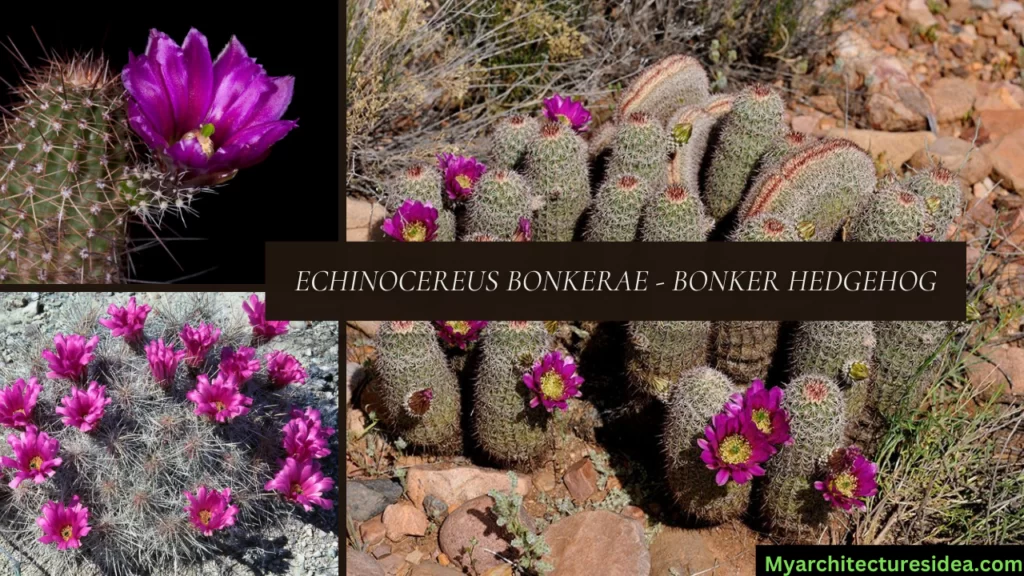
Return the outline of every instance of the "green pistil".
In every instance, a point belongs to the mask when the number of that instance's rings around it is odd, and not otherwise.
[[[207,123],[202,126],[200,130],[200,134],[207,138],[211,138],[215,131],[215,126],[211,123]]]
[[[417,221],[406,224],[402,231],[403,240],[410,242],[422,242],[426,241],[427,231],[426,225],[421,222]]]
[[[737,434],[729,436],[722,440],[719,447],[719,458],[724,462],[728,464],[740,464],[748,461],[752,454],[752,448],[749,442],[745,438]]]
[[[462,188],[467,190],[472,188],[472,182],[470,178],[463,174],[461,174],[457,176],[456,175],[455,180]]]
[[[849,498],[853,497],[858,485],[856,477],[849,472],[844,472],[836,477],[832,484],[838,492],[844,496]]]
[[[450,321],[447,323],[454,333],[462,335],[467,334],[470,328],[469,323],[464,321]]]
[[[564,395],[565,386],[562,377],[554,370],[548,370],[541,378],[541,392],[546,398],[556,400],[561,399]]]

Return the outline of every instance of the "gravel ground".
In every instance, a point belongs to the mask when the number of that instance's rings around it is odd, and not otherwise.
[[[331,510],[316,509],[308,514],[296,506],[291,514],[281,520],[282,526],[246,538],[245,545],[197,566],[179,569],[176,573],[186,575],[267,575],[272,574],[309,576],[338,574],[338,527],[337,505]],[[94,298],[104,306],[111,301],[124,302],[132,295],[155,308],[185,294],[159,293],[100,293],[89,295],[70,293],[9,293],[0,295],[0,367],[13,364],[21,342],[36,333],[52,334],[66,305],[81,298]],[[274,340],[274,348],[285,350],[297,358],[307,370],[308,378],[296,402],[319,408],[325,422],[338,429],[339,336],[337,322],[291,322],[289,334]],[[41,565],[14,542],[0,532],[0,546],[20,562],[21,576],[51,575],[70,576],[64,567]],[[324,476],[337,479],[340,452],[337,433],[331,439],[332,456],[321,460]],[[219,293],[213,295],[217,307],[242,313],[241,303],[246,293]],[[0,576],[17,576],[11,562],[5,561],[4,553],[0,551]],[[73,575],[102,574],[94,565],[73,568]],[[337,487],[330,495],[338,502]]]

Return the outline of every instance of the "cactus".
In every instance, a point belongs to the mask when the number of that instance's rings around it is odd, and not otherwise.
[[[537,241],[572,241],[578,220],[588,205],[590,198],[589,177],[587,163],[586,143],[569,127],[557,122],[544,122],[541,126],[537,137],[529,141],[527,148],[527,174],[530,187],[536,194],[544,196],[545,202],[535,216],[533,224],[533,238]]]
[[[618,175],[632,174],[644,181],[649,189],[656,190],[662,187],[666,183],[668,176],[669,141],[661,124],[649,114],[642,112],[633,112],[617,124],[617,129],[613,143],[612,153],[607,172],[614,177]]]
[[[697,367],[682,373],[677,382],[672,385],[667,403],[667,412],[664,425],[663,443],[666,459],[666,473],[669,486],[684,513],[701,521],[719,523],[741,516],[749,505],[751,483],[739,484],[731,481],[720,487],[715,480],[716,473],[701,460],[701,451],[696,441],[704,436],[704,432],[714,416],[722,411],[729,398],[740,390],[722,373],[707,367]]]
[[[717,94],[705,100],[702,104],[703,111],[709,114],[717,120],[721,120],[731,111],[736,99],[736,94]]]
[[[824,530],[829,516],[829,506],[812,484],[816,476],[827,462],[828,457],[842,442],[845,425],[845,407],[839,386],[830,378],[821,374],[806,374],[791,381],[786,387],[782,406],[789,413],[792,444],[783,447],[766,465],[767,481],[763,496],[763,508],[774,539],[784,543],[813,543]]]
[[[871,242],[896,241],[904,242],[915,241],[925,230],[929,217],[922,199],[895,181],[883,185],[863,211],[854,217],[849,228],[849,241]]]
[[[747,385],[755,378],[765,379],[777,346],[779,331],[779,321],[728,321],[714,323],[711,332],[711,349],[715,368],[723,372],[736,382]]]
[[[524,160],[530,139],[536,137],[538,130],[537,120],[529,116],[516,113],[511,113],[501,119],[495,127],[492,137],[491,158],[491,169],[501,168],[511,170],[520,168]]]
[[[946,323],[934,321],[888,321],[875,323],[875,333],[876,337],[874,383],[876,401],[879,411],[885,416],[896,415],[905,401],[912,408],[919,403],[924,392],[936,377],[940,362],[926,363],[939,349],[948,332]]]
[[[415,164],[403,170],[396,171],[386,183],[383,194],[380,200],[384,207],[393,212],[402,206],[406,200],[414,200],[427,204],[427,203],[440,210],[443,205],[443,186],[442,175],[436,167],[425,164]]]
[[[696,193],[691,193],[682,185],[670,185],[662,193],[652,196],[644,207],[640,230],[641,241],[650,242],[696,242],[705,241],[714,224],[713,220],[706,215],[703,204]]]
[[[764,170],[779,162],[788,155],[807,145],[817,140],[802,133],[801,133],[791,131],[776,138],[771,142],[760,159],[761,169]]]
[[[781,98],[776,91],[765,85],[755,85],[743,91],[732,104],[731,110],[722,121],[721,133],[712,155],[705,186],[708,206],[711,216],[717,220],[724,218],[739,204],[757,162],[773,140],[787,132],[783,119],[784,106]]]
[[[481,343],[482,352],[474,389],[474,407],[472,415],[475,435],[480,445],[489,455],[506,464],[518,466],[530,466],[546,453],[552,443],[548,431],[550,415],[543,407],[530,407],[531,395],[523,380],[523,376],[537,360],[550,350],[552,339],[542,322],[491,322],[483,331]]]
[[[864,321],[842,322],[803,322],[799,324],[795,334],[790,366],[792,375],[822,374],[834,379],[838,382],[843,392],[847,422],[852,423],[856,421],[864,408],[868,397],[875,340],[873,323]]]
[[[706,72],[697,59],[684,55],[674,55],[665,58],[643,71],[620,96],[617,108],[617,120],[627,117],[635,112],[645,112],[651,114],[663,125],[675,109],[681,105],[696,104],[706,100],[709,93],[709,84]]]
[[[432,325],[425,321],[393,321],[383,323],[376,336],[375,342],[377,353],[374,363],[375,385],[380,392],[383,410],[381,416],[406,442],[442,453],[454,452],[462,447],[461,420],[461,407],[457,377],[450,367]]]
[[[730,240],[735,241],[758,242],[791,242],[800,241],[800,236],[795,224],[787,220],[771,214],[760,214],[741,223],[730,235]]]
[[[741,222],[763,213],[771,213],[795,222],[803,240],[830,241],[845,220],[853,216],[870,200],[875,184],[875,167],[870,156],[849,140],[827,139],[808,144],[780,160],[758,176],[739,210],[739,217]]]
[[[666,129],[674,146],[674,154],[669,166],[669,183],[683,186],[695,192],[700,189],[700,172],[711,132],[718,120],[698,105],[683,106],[670,117]]]
[[[705,365],[706,361],[710,323],[701,321],[632,321],[627,326],[629,337],[628,360],[629,380],[634,387],[643,393],[665,399],[668,395],[670,387],[683,372],[692,368]]]
[[[939,167],[926,172],[917,174],[907,178],[904,183],[906,187],[922,198],[927,214],[927,220],[923,232],[937,240],[945,240],[948,234],[948,228],[962,212],[963,197],[958,178],[949,170]]]
[[[531,216],[531,195],[525,179],[517,173],[503,169],[494,169],[485,173],[477,183],[475,192],[467,203],[465,235],[484,234],[497,237],[503,240],[511,240],[523,219],[529,220]]]
[[[623,174],[614,177],[601,186],[593,200],[584,237],[585,241],[608,242],[629,242],[635,239],[642,209],[648,196],[648,189],[646,183],[634,175]]]

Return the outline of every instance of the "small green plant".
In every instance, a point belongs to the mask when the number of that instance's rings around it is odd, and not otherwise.
[[[523,504],[523,497],[516,492],[518,477],[514,472],[509,471],[508,476],[510,484],[510,488],[508,492],[492,490],[488,493],[494,501],[492,510],[498,526],[504,528],[514,537],[510,543],[513,548],[517,550],[518,556],[512,563],[514,569],[517,573],[532,576],[540,576],[552,571],[554,567],[541,559],[550,551],[542,535],[536,534],[522,521],[520,512]]]

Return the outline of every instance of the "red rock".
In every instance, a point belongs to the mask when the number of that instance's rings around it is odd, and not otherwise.
[[[469,500],[485,495],[492,490],[509,490],[510,484],[507,472],[499,470],[472,466],[439,463],[413,466],[407,470],[406,488],[409,499],[418,507],[422,507],[424,496],[431,494],[448,504],[450,512]],[[517,493],[526,496],[529,492],[532,485],[529,475],[518,474]]]
[[[389,506],[385,509],[382,518],[387,538],[395,542],[399,541],[406,536],[424,536],[429,525],[429,521],[423,511],[418,507],[408,502],[403,501]]]
[[[633,520],[643,523],[646,518],[646,515],[643,510],[636,506],[629,505],[624,507],[620,513],[624,516]]]
[[[385,576],[386,573],[384,569],[374,558],[367,554],[354,550],[350,548],[346,548],[345,556],[346,576]]]
[[[465,567],[475,566],[478,572],[500,565],[504,563],[499,556],[510,559],[516,559],[517,553],[510,543],[513,537],[504,527],[499,527],[492,511],[494,500],[489,496],[481,496],[467,502],[451,513],[442,525],[439,535],[439,547],[452,560]],[[521,508],[520,519],[528,526],[532,528],[532,521]],[[478,544],[473,548],[471,557],[467,549],[474,537]]]
[[[994,170],[998,177],[1002,179],[1003,186],[1024,193],[1024,164],[1021,160],[1024,156],[1024,127],[1005,136],[988,154],[992,162]]]
[[[793,118],[791,123],[792,129],[795,132],[807,134],[812,134],[818,131],[819,125],[819,117],[808,115],[800,115]]]
[[[848,139],[870,153],[873,158],[880,158],[886,164],[898,168],[906,162],[920,149],[930,145],[936,141],[936,136],[932,133],[927,131],[909,132],[889,132],[874,130],[867,130],[836,128],[828,132],[828,137]]]
[[[1024,127],[1024,109],[1016,109],[994,110],[980,110],[977,115],[986,131],[987,129],[990,141],[996,141],[1011,133]]]
[[[367,241],[384,218],[385,214],[383,207],[371,201],[359,198],[346,197],[346,241]]]
[[[563,481],[570,494],[577,503],[581,503],[585,501],[598,490],[597,485],[597,473],[590,458],[583,458],[575,463],[567,470],[563,476]]]
[[[1007,345],[996,347],[986,347],[981,349],[979,355],[973,355],[965,361],[965,365],[970,383],[983,399],[987,399],[998,392],[1003,398],[1007,394],[1018,396],[1024,395],[1024,349]]]
[[[592,510],[581,512],[557,521],[545,531],[544,538],[551,551],[543,559],[555,567],[549,576],[643,575],[652,574],[650,556],[645,543],[643,527],[640,523],[606,510]]]
[[[996,220],[996,213],[990,202],[990,198],[980,198],[982,199],[974,198],[968,200],[968,207],[964,216],[964,220],[968,223],[976,224],[987,228],[993,226]]]
[[[462,576],[462,572],[456,569],[450,567],[446,567],[433,563],[422,563],[416,566],[409,572],[409,576]]]
[[[1018,110],[1024,107],[1024,89],[1008,82],[1001,82],[1001,83],[984,86],[983,89],[979,89],[979,96],[975,101],[975,110],[979,112],[989,110]]]
[[[380,517],[375,517],[363,523],[359,526],[360,535],[365,546],[371,547],[383,541],[386,534],[386,530],[383,522]]]
[[[934,107],[937,120],[942,123],[957,122],[964,118],[971,110],[975,102],[977,90],[976,84],[960,78],[951,77],[937,79],[927,91]]]
[[[705,573],[726,576],[748,575],[755,573],[755,547],[758,542],[756,534],[738,521],[717,527],[696,530],[667,527],[655,537],[651,544],[651,574],[698,574]]]

